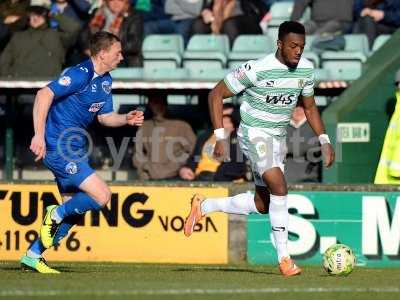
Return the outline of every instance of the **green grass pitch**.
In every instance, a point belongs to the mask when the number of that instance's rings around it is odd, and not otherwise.
[[[337,277],[329,276],[319,267],[303,267],[303,275],[290,278],[283,278],[275,266],[227,265],[220,266],[206,265],[181,265],[131,264],[95,263],[56,263],[52,265],[64,273],[57,275],[45,275],[20,271],[18,262],[0,262],[0,299],[52,299],[59,300],[66,299],[83,300],[98,299],[161,299],[165,300],[176,299],[227,299],[231,300],[242,299],[277,299],[281,300],[290,299],[302,300],[323,299],[400,299],[400,269],[357,268],[347,277]]]

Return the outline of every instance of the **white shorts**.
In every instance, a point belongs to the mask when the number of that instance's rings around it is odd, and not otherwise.
[[[274,137],[262,128],[255,128],[246,126],[241,124],[238,130],[238,140],[243,153],[251,163],[251,167],[253,174],[255,185],[260,186],[266,186],[261,176],[268,170],[275,167],[279,167],[284,173],[284,162],[287,150],[286,145],[286,138],[279,139]]]

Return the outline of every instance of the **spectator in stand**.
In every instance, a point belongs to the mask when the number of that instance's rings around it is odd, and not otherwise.
[[[267,11],[267,6],[260,0],[213,0],[201,12],[201,16],[195,20],[192,29],[192,34],[224,34],[228,35],[231,46],[237,36],[243,34],[261,34],[262,32],[259,23]]]
[[[319,182],[321,167],[321,153],[318,139],[315,135],[312,129],[308,123],[302,106],[297,106],[293,112],[290,124],[287,129],[287,152],[285,168],[285,177],[288,183]]]
[[[355,8],[356,14],[359,18],[356,23],[354,29],[354,33],[365,33],[368,38],[370,47],[372,47],[374,41],[377,36],[381,34],[393,34],[400,26],[400,0],[364,0],[362,1],[357,1],[357,4]]]
[[[143,21],[142,16],[131,7],[129,0],[105,0],[102,6],[95,11],[93,16],[89,22],[88,27],[81,33],[80,40],[80,46],[84,53],[88,56],[90,55],[88,42],[91,35],[101,30],[115,34],[121,39],[122,49],[124,59],[120,66],[127,67],[141,67],[143,63],[143,59],[141,50],[143,38]]]
[[[190,38],[191,28],[194,21],[200,14],[203,7],[203,0],[166,0],[165,5],[165,13],[171,16],[173,32],[182,35],[186,44]]]
[[[353,0],[338,0],[334,1],[330,0],[296,0],[294,3],[294,7],[290,19],[293,21],[299,21],[307,7],[311,7],[311,19],[304,24],[306,32],[306,34],[314,34],[318,35],[329,34],[343,34],[347,32],[351,29],[353,18]]]
[[[30,3],[29,0],[6,0],[1,2],[0,3],[0,51],[2,51],[11,37],[12,33],[18,31],[25,29],[28,21],[28,17],[26,11]]]
[[[137,1],[136,5],[136,9],[142,14],[144,23],[144,35],[146,36],[152,34],[165,34],[172,33],[173,31],[171,18],[165,12],[165,0],[144,0],[142,1]]]
[[[72,0],[70,1],[66,0],[57,0],[53,2],[50,8],[50,14],[62,14],[67,16],[73,19],[77,22],[82,26],[83,26],[85,22],[88,18],[88,13],[91,6],[91,2],[87,0]],[[58,25],[57,21],[52,21],[50,24],[51,27],[57,27]]]
[[[48,25],[48,17],[50,2],[34,0],[28,9],[29,21],[29,28],[14,34],[4,50],[0,58],[0,75],[11,78],[32,77],[53,77],[58,75],[62,70],[65,59],[66,52],[70,46],[74,44],[80,27],[78,23],[67,17],[62,15],[58,15],[52,16],[58,21],[60,25],[58,29],[51,29]]]
[[[224,162],[218,161],[213,158],[213,150],[215,145],[216,139],[211,129],[199,136],[192,156],[187,161],[185,165],[179,171],[179,175],[181,179],[189,181],[197,180],[200,181],[234,181],[246,179],[249,172],[245,158],[241,152],[238,144],[236,132],[238,125],[238,123],[233,116],[229,113],[230,108],[224,106],[223,126],[228,133],[230,133],[229,144],[229,148],[230,160]]]
[[[160,94],[151,94],[149,98],[148,106],[153,115],[151,119],[145,121],[143,125],[139,130],[136,135],[135,153],[133,159],[133,164],[137,169],[140,180],[154,180],[177,179],[179,170],[192,153],[196,142],[196,137],[190,125],[183,121],[179,120],[169,119],[167,113],[167,104],[166,95]]]

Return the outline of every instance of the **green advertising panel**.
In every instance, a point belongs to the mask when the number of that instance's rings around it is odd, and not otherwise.
[[[400,267],[400,256],[399,252],[400,240],[400,200],[400,193],[392,192],[297,192],[288,194],[288,205],[290,214],[289,221],[289,251],[292,257],[301,264],[321,264],[322,258],[321,253],[331,245],[335,243],[343,243],[351,247],[357,256],[357,265],[373,267]],[[249,215],[248,220],[248,261],[253,264],[276,264],[277,260],[268,215]]]

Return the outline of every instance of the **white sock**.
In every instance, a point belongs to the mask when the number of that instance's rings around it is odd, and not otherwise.
[[[254,194],[250,192],[239,194],[231,197],[215,198],[208,198],[204,200],[201,204],[201,210],[203,214],[207,214],[213,212],[223,212],[231,214],[247,215],[251,213],[259,213],[256,208],[254,200]]]
[[[26,257],[27,256],[31,258],[37,259],[41,257],[41,255],[34,252],[29,249],[28,249],[26,253]]]
[[[269,212],[271,227],[274,239],[278,257],[279,263],[283,257],[288,257],[289,255],[287,248],[288,234],[288,223],[289,215],[287,207],[287,196],[278,196],[270,194],[270,201]]]
[[[51,215],[51,219],[55,220],[57,224],[60,224],[62,221],[62,219],[57,212],[57,209],[54,209]]]

